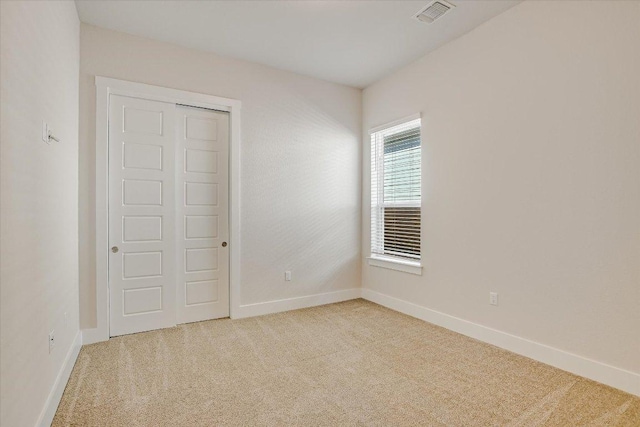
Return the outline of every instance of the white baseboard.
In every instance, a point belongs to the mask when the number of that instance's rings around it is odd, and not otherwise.
[[[305,308],[360,298],[362,293],[360,288],[354,288],[343,290],[307,296],[276,300],[252,304],[242,305],[233,310],[233,319],[237,319],[257,316]],[[103,328],[82,329],[83,344],[86,345],[109,340],[109,334],[108,329]]]
[[[56,380],[38,420],[37,426],[44,427],[49,427],[52,422],[75,363],[82,346],[82,332],[79,330],[68,352],[62,367],[58,374]]]
[[[493,345],[592,380],[608,385],[632,394],[640,396],[640,374],[621,369],[555,348],[468,321],[364,288],[361,291],[363,298],[391,309],[448,329]]]
[[[361,288],[350,289],[305,296],[264,302],[239,306],[237,312],[234,317],[236,319],[263,315],[311,307],[361,298]]]

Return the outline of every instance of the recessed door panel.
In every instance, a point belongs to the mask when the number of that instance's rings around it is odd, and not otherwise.
[[[162,216],[123,216],[123,222],[122,227],[123,233],[122,242],[141,242],[162,241]]]
[[[162,252],[156,251],[152,252],[134,252],[122,253],[123,261],[123,270],[122,275],[123,279],[131,279],[145,277],[157,277],[162,275]]]
[[[218,127],[219,117],[199,117],[194,113],[184,114],[184,125],[185,123],[184,139],[189,140],[197,140],[211,142],[216,142],[218,135]],[[207,110],[205,113],[210,114]],[[212,114],[216,114],[216,112],[212,112]]]
[[[158,180],[122,179],[122,185],[123,205],[133,206],[138,205],[138,206],[149,205],[161,206],[163,199],[163,182]]]
[[[121,128],[124,133],[141,133],[162,136],[165,125],[163,118],[164,112],[162,106],[150,104],[154,101],[142,101],[148,103],[137,108],[125,105],[122,108],[123,123]],[[114,116],[109,118],[117,119]]]
[[[203,281],[194,281],[186,283],[186,305],[189,306],[197,304],[203,304],[216,302],[218,298],[218,280],[207,280]]]
[[[214,238],[218,237],[218,215],[185,215],[185,239],[201,239]]]
[[[158,145],[149,144],[133,143],[124,143],[123,151],[123,168],[133,168],[153,170],[162,170],[162,161],[163,147]]]
[[[123,290],[123,315],[126,316],[128,315],[158,312],[162,310],[162,287],[148,287],[150,288],[132,289],[127,289]]]
[[[190,206],[218,206],[218,183],[185,182],[185,205]]]
[[[218,158],[218,153],[212,151],[191,149],[187,149],[185,152],[185,172],[210,173],[217,174]]]
[[[218,248],[194,248],[185,250],[185,272],[197,272],[217,270],[218,266]]]

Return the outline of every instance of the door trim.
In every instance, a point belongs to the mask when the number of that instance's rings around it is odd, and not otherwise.
[[[95,170],[95,215],[96,233],[95,250],[96,274],[95,278],[96,288],[96,328],[83,330],[83,343],[87,344],[109,340],[109,303],[108,270],[109,245],[108,236],[108,129],[109,99],[111,94],[133,97],[229,112],[230,118],[229,183],[230,282],[230,318],[237,318],[240,313],[240,198],[241,136],[240,131],[241,101],[232,99],[162,87],[103,77],[95,76],[96,92],[96,147]]]

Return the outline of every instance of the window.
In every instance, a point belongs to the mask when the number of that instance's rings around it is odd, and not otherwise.
[[[371,133],[371,248],[372,258],[380,257],[409,264],[419,264],[421,255],[421,120],[418,118],[395,125]]]

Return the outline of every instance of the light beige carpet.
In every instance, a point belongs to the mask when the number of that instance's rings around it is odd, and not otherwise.
[[[269,426],[273,425],[384,426],[640,426],[640,399],[608,387],[477,341],[362,300],[353,301],[243,320],[217,320],[184,325],[174,328],[120,337],[82,348],[54,420],[53,426]]]

